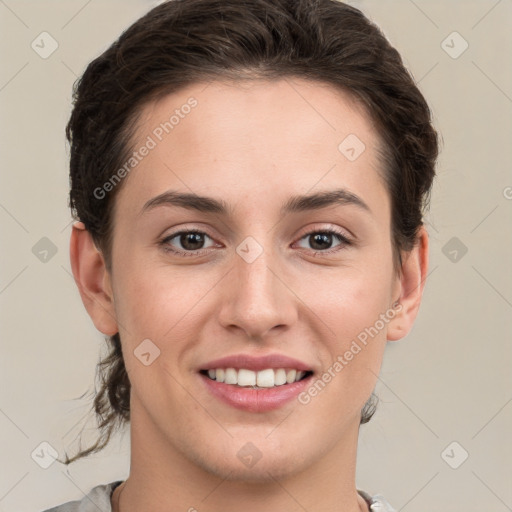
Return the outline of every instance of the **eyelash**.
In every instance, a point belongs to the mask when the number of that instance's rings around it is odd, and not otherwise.
[[[158,242],[159,246],[166,252],[181,256],[199,256],[208,251],[208,249],[199,249],[195,251],[186,251],[172,248],[168,245],[171,240],[182,234],[197,233],[205,235],[209,238],[212,238],[206,232],[196,229],[186,229],[170,234]],[[299,241],[314,234],[332,234],[341,244],[340,246],[325,250],[312,250],[314,255],[328,255],[342,250],[347,246],[352,245],[352,241],[347,238],[342,232],[333,228],[320,230],[315,229],[303,234]]]

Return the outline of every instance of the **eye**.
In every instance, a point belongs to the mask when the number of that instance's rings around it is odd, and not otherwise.
[[[305,234],[300,240],[305,240],[311,244],[315,254],[325,253],[329,254],[338,251],[351,244],[351,242],[341,231],[331,228],[332,229],[318,230],[312,230]],[[333,249],[327,246],[333,245],[332,244],[335,239],[340,243]]]
[[[162,239],[159,244],[164,251],[181,256],[198,256],[207,252],[208,247],[204,247],[206,238],[212,240],[209,235],[202,231],[195,229],[186,229],[171,234]],[[305,240],[311,244],[314,255],[329,254],[341,250],[352,243],[341,231],[331,228],[332,229],[316,230],[310,231],[301,237],[300,241]],[[338,245],[333,248],[328,247],[332,245],[333,241],[338,241]],[[173,244],[179,244],[181,247],[176,248]],[[210,246],[214,247],[215,243]]]
[[[204,248],[205,238],[211,239],[207,234],[199,230],[193,229],[189,229],[185,230],[182,230],[165,237],[159,243],[165,251],[186,256],[196,256],[203,253]],[[176,243],[180,244],[182,248],[173,248],[171,241],[177,239]]]

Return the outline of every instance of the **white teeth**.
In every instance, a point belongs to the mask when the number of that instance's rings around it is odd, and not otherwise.
[[[288,371],[286,379],[287,383],[291,383],[295,381],[296,375],[296,370],[294,369]]]
[[[262,388],[268,388],[296,382],[303,378],[306,372],[293,369],[287,370],[283,368],[275,369],[270,368],[256,372],[247,369],[223,368],[217,369],[208,369],[208,376],[218,382],[223,382],[227,384],[242,386],[256,386]]]
[[[225,374],[224,383],[229,384],[237,384],[238,381],[237,372],[234,368],[228,368],[225,370]]]
[[[274,370],[272,369],[265,369],[267,370],[260,371],[257,373],[257,377],[256,382],[258,387],[273,387],[275,384]]]
[[[240,386],[252,386],[256,385],[256,373],[253,371],[245,369],[240,369],[238,372],[238,380],[237,384]]]
[[[274,385],[282,385],[286,383],[286,371],[282,368],[275,371],[274,380]]]

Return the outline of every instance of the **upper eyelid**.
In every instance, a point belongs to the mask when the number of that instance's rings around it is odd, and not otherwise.
[[[172,237],[177,235],[181,233],[196,232],[204,233],[211,238],[215,238],[216,237],[209,234],[208,228],[198,227],[194,226],[190,227],[185,226],[178,229],[177,230],[166,235],[162,235],[161,238],[166,238],[170,236]],[[341,230],[347,232],[350,237],[356,238],[350,230],[345,227],[331,227],[311,227],[306,229],[300,236],[302,237],[313,232],[318,232],[327,231],[334,230],[332,231]]]

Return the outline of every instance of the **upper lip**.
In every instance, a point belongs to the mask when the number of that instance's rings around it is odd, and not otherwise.
[[[210,361],[202,365],[200,369],[205,370],[221,368],[242,368],[254,371],[259,371],[270,368],[274,369],[285,368],[290,368],[305,371],[313,371],[311,367],[305,363],[296,359],[280,354],[270,354],[262,356],[253,356],[246,354],[237,354],[228,356]]]

